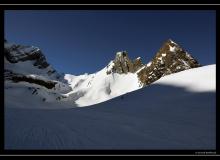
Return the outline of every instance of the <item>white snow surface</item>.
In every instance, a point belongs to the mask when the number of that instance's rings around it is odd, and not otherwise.
[[[21,89],[5,84],[5,134],[4,149],[38,149],[42,150],[53,149],[131,149],[164,149],[162,150],[177,149],[187,150],[195,149],[208,150],[216,148],[216,96],[214,87],[215,81],[215,65],[211,65],[185,71],[161,78],[158,82],[141,89],[125,94],[102,103],[87,107],[81,107],[71,108],[68,103],[60,102],[47,102],[39,101],[35,95],[25,93],[29,92],[22,83],[18,83]],[[105,86],[105,80],[113,85],[114,89],[119,89],[117,85],[112,82],[123,82],[115,75],[115,81],[113,81],[113,76],[105,77],[104,81],[101,81],[99,76],[105,73],[105,69],[97,73],[97,82],[93,85],[92,92],[88,92],[88,98],[92,94],[98,94],[95,88],[100,83]],[[93,75],[84,75],[84,77],[72,77],[74,81],[75,78],[81,79],[85,78],[85,81],[90,81]],[[184,88],[194,88],[197,82],[196,92]],[[99,94],[103,94],[102,88],[98,88]],[[123,75],[127,78],[132,80],[131,75]],[[127,84],[131,84],[129,80]]]
[[[151,66],[152,62],[149,62],[147,65],[147,67]]]
[[[170,50],[171,52],[175,52],[176,46],[170,46],[169,44]]]
[[[164,53],[163,52],[162,57],[165,57],[166,55],[166,53]]]
[[[81,96],[75,101],[78,106],[87,106],[99,103],[110,99],[129,92],[136,90],[140,88],[138,78],[136,73],[132,73],[122,74],[115,73],[107,74],[107,72],[109,68],[105,68],[98,72],[94,74],[78,76],[73,76],[68,74],[64,77],[68,82],[72,88],[73,90],[65,95],[69,96],[69,100],[78,93],[83,93],[83,95]],[[110,63],[108,67],[112,67],[112,63]]]
[[[155,84],[163,84],[180,87],[184,87],[187,90],[193,92],[204,92],[215,91],[216,89],[216,66],[214,63],[213,65],[209,65],[202,67],[191,69],[183,71],[163,77],[154,83]]]
[[[49,71],[50,71],[54,70],[52,66],[50,64],[47,68],[41,69],[40,69],[32,64],[35,62],[30,60],[28,61],[13,63],[9,63],[5,58],[4,60],[4,67],[9,70],[13,71],[14,73],[26,75],[36,75],[50,79],[56,80],[55,79],[57,78],[55,78],[57,73],[53,74],[49,76],[47,73]]]

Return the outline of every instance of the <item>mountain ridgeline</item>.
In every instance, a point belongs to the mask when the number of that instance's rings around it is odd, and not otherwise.
[[[17,84],[23,85],[25,87],[38,89],[39,95],[45,102],[51,100],[62,100],[62,98],[75,104],[80,103],[80,106],[85,106],[99,103],[134,90],[144,87],[156,81],[162,77],[170,74],[201,66],[196,59],[195,59],[179,45],[170,39],[165,42],[149,63],[144,64],[141,57],[131,60],[126,51],[117,52],[114,60],[113,60],[103,69],[93,74],[76,76],[67,74],[62,74],[56,71],[47,61],[43,53],[38,47],[21,45],[9,43],[6,39],[4,42],[4,77],[7,84],[5,85],[13,85],[13,87]]]
[[[122,74],[126,74],[129,72],[133,73],[137,73],[140,82],[144,85],[148,85],[157,80],[163,76],[193,68],[199,67],[201,66],[196,59],[195,59],[181,47],[176,43],[169,39],[169,40],[166,41],[153,58],[148,64],[143,64],[141,58],[139,57],[134,60],[133,61],[129,59],[128,54],[126,51],[124,51],[116,53],[116,57],[113,61],[114,64],[111,71],[108,71],[107,74],[114,73]]]

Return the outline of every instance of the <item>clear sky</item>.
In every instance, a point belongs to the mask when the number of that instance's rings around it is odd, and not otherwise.
[[[49,63],[56,69],[61,72],[74,74],[93,73],[105,67],[110,60],[114,59],[116,51],[126,50],[130,58],[142,57],[144,63],[148,63],[155,54],[166,40],[170,38],[174,41],[179,44],[203,65],[216,63],[216,20],[215,11],[203,11],[199,10],[191,11],[172,11],[166,10],[162,11],[138,10],[73,10],[54,11],[38,10],[34,11],[30,10],[9,10],[5,12],[5,38],[10,42],[27,45],[32,45],[41,48]]]

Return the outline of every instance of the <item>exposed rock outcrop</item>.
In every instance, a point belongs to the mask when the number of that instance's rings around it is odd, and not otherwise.
[[[156,54],[154,58],[139,72],[138,71],[138,76],[141,82],[145,85],[147,85],[157,80],[163,76],[178,72],[192,68],[200,67],[201,65],[188,53],[181,47],[176,43],[169,39],[162,46]]]
[[[128,54],[126,51],[121,51],[123,52],[117,52],[116,55],[115,59],[113,61],[113,66],[112,68],[107,74],[113,73],[126,74],[129,72],[132,73],[136,72],[139,68],[143,66],[142,62],[141,61],[140,57],[136,59],[133,61],[129,59]]]
[[[170,40],[165,41],[161,48],[159,50],[153,58],[149,63],[144,65],[142,62],[140,57],[139,57],[134,60],[133,61],[129,59],[128,54],[126,51],[118,52],[117,51],[116,56],[113,61],[112,66],[107,72],[107,74],[116,73],[120,74],[135,73],[137,72],[138,77],[140,82],[143,86],[148,85],[157,80],[163,76],[178,72],[192,68],[200,67],[201,66],[196,59],[195,59],[181,47],[181,46],[169,39]]]

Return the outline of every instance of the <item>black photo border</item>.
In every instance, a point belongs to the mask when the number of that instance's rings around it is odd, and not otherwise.
[[[43,4],[39,4],[35,5],[29,4],[18,5],[8,4],[6,5],[0,4],[1,26],[0,24],[1,34],[1,57],[2,55],[1,62],[1,70],[3,76],[4,72],[3,44],[4,38],[4,11],[7,10],[68,10],[212,10],[216,12],[216,65],[218,60],[218,54],[217,54],[220,50],[219,40],[220,34],[220,30],[219,32],[220,27],[219,23],[220,19],[220,14],[219,5],[193,5],[189,4],[181,5],[175,4],[163,5],[157,4],[159,5],[129,4],[107,4],[109,5],[99,4],[93,5],[87,4],[83,5],[65,4],[62,5],[58,4],[49,4],[47,5]],[[218,96],[218,86],[216,83],[216,144],[216,150],[5,150],[4,147],[4,92],[5,91],[1,92],[1,102],[2,102],[0,114],[1,124],[0,152],[0,156],[3,155],[182,155],[205,156],[210,156],[219,155],[219,148],[220,150],[219,141],[219,133],[220,135],[218,124],[219,126],[219,115],[220,111],[218,107],[217,94]],[[2,75],[1,86],[3,91],[4,89],[4,79]],[[218,76],[216,78],[216,82],[217,82]]]

